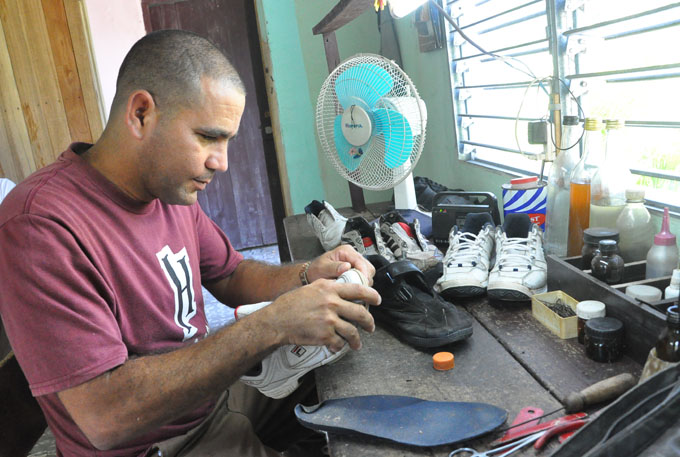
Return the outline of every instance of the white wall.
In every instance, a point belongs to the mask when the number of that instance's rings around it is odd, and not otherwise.
[[[96,64],[107,118],[109,114],[112,101],[115,94],[115,87],[118,70],[127,52],[136,41],[146,34],[144,24],[140,0],[85,0]]]

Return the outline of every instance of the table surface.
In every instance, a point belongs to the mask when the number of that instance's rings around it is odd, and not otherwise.
[[[606,364],[597,363],[585,357],[582,346],[575,339],[561,340],[532,317],[530,303],[493,302],[482,297],[456,303],[474,316],[473,335],[464,341],[427,351],[414,349],[379,327],[371,334],[362,331],[363,348],[359,351],[352,351],[333,365],[322,367],[316,370],[317,387],[320,400],[355,396],[385,394],[410,396],[436,401],[486,402],[508,411],[508,425],[523,407],[532,406],[548,412],[561,407],[560,399],[595,382],[623,372],[639,376],[642,366],[625,356],[616,363]],[[454,449],[465,446],[488,451],[490,442],[502,434],[493,433],[469,442],[431,448],[410,447],[371,437],[329,434],[329,449],[333,457],[378,455],[385,456],[446,456]],[[303,214],[285,218],[284,224],[292,259],[298,261],[312,258],[324,252]],[[432,368],[432,354],[443,350],[451,352],[455,355],[455,368],[442,373]],[[387,210],[388,203],[368,205],[368,211],[361,214],[369,221]],[[533,447],[512,455],[538,455]],[[548,455],[549,449],[557,447],[557,440],[552,440],[548,448],[539,455]],[[345,216],[355,215],[349,207],[338,211]]]

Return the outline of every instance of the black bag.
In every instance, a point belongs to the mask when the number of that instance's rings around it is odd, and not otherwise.
[[[604,410],[553,453],[550,457],[599,457],[603,456],[614,457],[625,457],[680,456],[680,363],[674,365],[656,374],[632,389]]]

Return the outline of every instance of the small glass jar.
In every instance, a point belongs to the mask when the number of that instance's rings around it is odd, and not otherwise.
[[[612,239],[599,240],[599,247],[591,262],[591,270],[594,277],[609,284],[615,284],[620,283],[623,279],[625,266],[622,257],[617,254],[618,250],[617,242]]]
[[[594,300],[587,300],[578,303],[576,308],[577,320],[578,343],[584,344],[584,331],[585,323],[590,319],[604,317],[606,312],[604,303]]]
[[[624,345],[624,331],[623,324],[619,319],[608,317],[590,319],[586,322],[584,332],[585,336],[584,340],[586,356],[591,359],[597,362],[610,363],[618,360],[623,353]]]
[[[583,247],[581,252],[582,260],[581,266],[583,270],[587,270],[591,268],[591,262],[599,246],[599,241],[605,239],[612,239],[618,243],[619,239],[619,232],[614,229],[599,227],[591,227],[583,231]]]

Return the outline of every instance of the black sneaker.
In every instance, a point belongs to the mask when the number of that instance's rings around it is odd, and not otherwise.
[[[466,313],[440,297],[426,282],[424,275],[413,263],[406,261],[389,262],[381,256],[368,256],[367,258],[376,268],[373,287],[379,292],[382,298],[382,305],[369,308],[376,321],[400,339],[417,348],[430,348],[437,347],[465,339],[472,334],[472,318]]]

